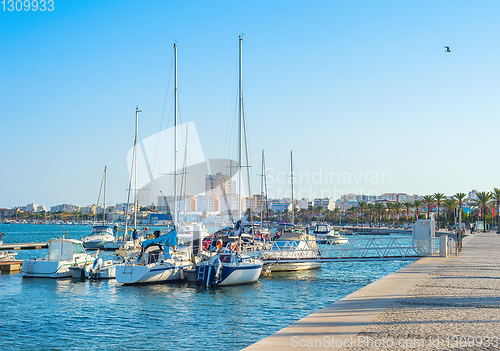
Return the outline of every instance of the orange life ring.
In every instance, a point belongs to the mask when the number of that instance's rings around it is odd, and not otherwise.
[[[231,245],[231,250],[236,251],[238,248],[238,242],[237,244],[236,242]]]

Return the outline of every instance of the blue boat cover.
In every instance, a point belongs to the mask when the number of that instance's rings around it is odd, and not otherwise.
[[[175,228],[167,233],[160,236],[156,238],[143,241],[142,243],[142,247],[145,247],[151,244],[160,244],[164,246],[176,246],[177,244],[177,232]]]

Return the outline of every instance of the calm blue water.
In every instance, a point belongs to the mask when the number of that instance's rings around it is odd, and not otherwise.
[[[167,284],[132,286],[122,286],[115,281],[85,281],[62,279],[22,278],[20,273],[0,275],[0,318],[3,332],[0,338],[0,349],[37,350],[41,349],[60,350],[221,350],[239,350],[273,333],[305,316],[412,262],[410,261],[393,261],[395,262],[322,263],[322,269],[292,273],[273,274],[269,277],[262,277],[256,284],[210,289],[182,284]],[[90,226],[20,225],[0,225],[0,231],[5,233],[4,242],[23,242],[42,241],[61,236],[67,229],[69,238],[81,238],[90,232]],[[20,251],[17,257],[21,259],[44,256],[47,250]]]

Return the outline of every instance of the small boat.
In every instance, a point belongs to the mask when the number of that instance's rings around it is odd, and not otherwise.
[[[108,226],[104,225],[97,225],[92,227],[90,235],[84,238],[82,238],[82,242],[86,249],[93,250],[101,249],[105,249],[105,244],[114,242],[115,238],[115,234],[112,228]]]
[[[46,256],[36,259],[28,259],[23,261],[22,272],[22,277],[49,277],[51,278],[72,277],[72,272],[69,267],[75,267],[82,268],[90,264],[97,258],[97,252],[91,255],[86,252],[81,241],[73,239],[52,239],[48,241],[48,252]]]
[[[125,262],[116,266],[116,279],[119,283],[126,284],[156,283],[165,281],[180,280],[185,279],[184,271],[194,268],[191,259],[191,252],[189,248],[185,247],[176,247],[177,241],[177,234],[175,228],[169,232],[153,239],[147,240],[142,242],[142,249],[138,256],[130,260],[126,259]]]
[[[320,263],[315,261],[295,262],[278,262],[282,259],[296,259],[297,261],[301,259],[317,258],[317,247],[315,237],[302,232],[296,229],[285,227],[278,235],[280,236],[273,242],[271,248],[264,254],[263,258],[268,259],[276,259],[276,262],[265,266],[265,270],[268,272],[274,272],[291,271],[306,270],[320,268]]]
[[[240,253],[243,246],[242,236],[244,235],[240,220],[238,221],[234,230],[215,237],[210,246],[209,250],[210,252],[208,256],[204,256],[201,261],[197,263],[196,267],[197,281],[206,286],[221,286],[253,283],[258,279],[262,271],[263,263],[260,259],[250,255]],[[214,254],[211,253],[215,250]]]
[[[243,255],[234,250],[228,249],[225,249],[206,260],[199,262],[196,267],[197,280],[202,284],[206,286],[223,286],[244,284],[248,284],[257,281],[262,271],[263,266],[263,262],[257,258],[247,255]]]
[[[81,280],[90,279],[114,279],[116,276],[116,265],[122,262],[116,259],[108,260],[104,260],[98,256],[92,264],[87,265],[81,268],[79,267],[70,267],[72,274],[72,278],[80,278]]]
[[[335,244],[342,245],[348,243],[349,239],[341,236],[339,232],[332,229],[330,225],[325,223],[317,223],[312,234],[316,237],[316,241],[320,244]]]

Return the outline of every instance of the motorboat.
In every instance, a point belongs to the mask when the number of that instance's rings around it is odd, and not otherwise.
[[[288,227],[284,227],[278,234],[278,238],[272,242],[270,249],[262,253],[262,258],[276,261],[265,265],[265,270],[268,272],[294,271],[320,268],[320,263],[313,260],[318,258],[318,249],[315,237],[296,229]],[[280,260],[293,260],[297,262],[280,262]],[[302,262],[299,260],[305,260]]]
[[[119,283],[128,284],[155,283],[167,281],[180,280],[185,279],[184,271],[194,268],[191,259],[191,250],[185,246],[177,246],[177,233],[175,227],[174,229],[153,239],[146,240],[142,242],[142,248],[139,254],[131,258],[125,257],[125,262],[116,266],[116,279]]]
[[[117,264],[122,263],[122,260],[118,259],[103,260],[101,257],[96,257],[93,263],[80,268],[81,267],[70,267],[72,274],[72,278],[80,278],[81,280],[90,279],[114,279],[116,276],[116,268]]]
[[[340,245],[347,244],[350,239],[341,236],[339,232],[331,228],[330,224],[323,223],[319,223],[315,225],[313,233],[316,239],[317,243],[322,244],[335,244]]]
[[[22,272],[22,277],[48,277],[52,278],[69,277],[73,275],[69,267],[76,267],[81,268],[93,263],[96,258],[98,253],[91,255],[87,253],[81,241],[73,239],[52,239],[48,241],[48,252],[45,257],[34,259],[27,259],[23,261]]]
[[[82,242],[86,249],[93,250],[101,249],[105,249],[106,243],[111,243],[115,241],[115,235],[114,230],[110,226],[104,225],[97,225],[92,227],[90,235],[84,238],[82,238]]]

